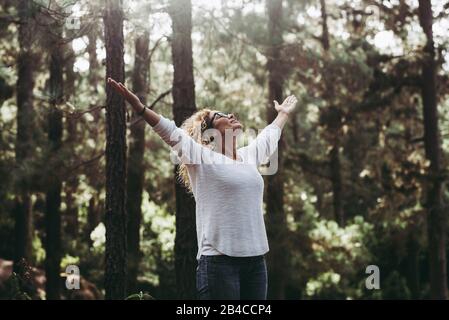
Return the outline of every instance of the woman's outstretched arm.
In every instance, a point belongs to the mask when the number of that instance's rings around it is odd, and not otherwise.
[[[146,109],[142,116],[147,123],[154,127],[158,123],[160,119],[160,115],[148,108],[144,106],[136,95],[129,90],[121,83],[116,81],[111,78],[107,78],[107,83],[112,86],[115,90],[123,96],[137,113],[142,112],[144,108]]]
[[[182,129],[176,126],[175,122],[166,118],[143,105],[137,96],[129,90],[121,83],[119,83],[109,77],[107,82],[125,98],[137,113],[141,115],[147,123],[151,125],[153,129],[162,139],[165,142],[176,151],[178,152],[178,158],[182,162],[188,164],[201,164],[203,159],[210,159],[212,151],[194,140]]]
[[[280,138],[282,130],[287,120],[289,115],[293,110],[297,102],[296,96],[288,96],[281,105],[276,101],[274,101],[274,106],[278,113],[277,117],[258,134],[256,138],[247,146],[240,149],[245,155],[251,161],[259,165],[261,164],[274,153],[278,146],[278,142]]]
[[[279,112],[277,116],[272,123],[276,124],[279,128],[283,129],[284,126],[288,118],[288,116],[294,109],[296,105],[297,101],[296,97],[293,95],[287,97],[281,105],[275,100],[274,101],[273,100],[275,109]]]

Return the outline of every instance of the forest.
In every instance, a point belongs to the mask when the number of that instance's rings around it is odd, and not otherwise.
[[[197,241],[194,198],[176,177],[178,166],[170,160],[171,149],[106,81],[110,77],[127,85],[148,108],[174,121],[178,127],[197,110],[205,108],[236,114],[245,128],[259,130],[275,119],[273,103],[294,94],[299,102],[283,129],[278,148],[278,166],[276,174],[264,176],[264,217],[270,250],[267,254],[269,300],[448,299],[449,124],[449,0],[19,0],[0,0],[0,299],[40,300],[145,299],[167,300],[196,299]],[[378,276],[377,285],[369,286],[371,276]]]

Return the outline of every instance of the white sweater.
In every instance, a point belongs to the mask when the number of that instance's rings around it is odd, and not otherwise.
[[[276,150],[281,134],[281,128],[273,123],[265,127],[248,146],[237,149],[237,161],[200,144],[195,141],[182,129],[177,127],[174,121],[161,116],[160,120],[152,129],[174,150],[172,160],[177,160],[186,164],[194,197],[196,202],[196,226],[198,245],[197,260],[202,255],[204,243],[207,243],[207,254],[213,254],[215,248],[218,254],[239,257],[244,257],[266,254],[269,250],[263,215],[263,201],[264,181],[256,166],[265,162]]]

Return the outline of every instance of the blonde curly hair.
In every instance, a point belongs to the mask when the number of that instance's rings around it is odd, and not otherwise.
[[[208,117],[212,109],[206,108],[198,111],[193,114],[183,122],[180,128],[186,131],[193,139],[195,141],[203,145],[210,145],[212,140],[207,138],[202,132],[206,127],[208,122]],[[177,175],[178,181],[185,186],[187,190],[191,193],[193,193],[191,184],[188,173],[186,164],[181,163],[178,168]]]

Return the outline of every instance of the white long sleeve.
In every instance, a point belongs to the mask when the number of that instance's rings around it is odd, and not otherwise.
[[[278,142],[280,138],[282,131],[280,127],[273,123],[271,123],[265,127],[249,145],[241,148],[239,150],[244,156],[245,159],[250,163],[256,164],[258,166],[261,164],[265,163],[268,158],[275,152],[278,146]]]
[[[188,164],[198,164],[213,160],[210,158],[215,156],[212,150],[196,142],[182,129],[176,126],[175,122],[166,118],[161,115],[160,120],[153,128],[153,129],[173,150],[177,152],[177,156],[180,162]]]

